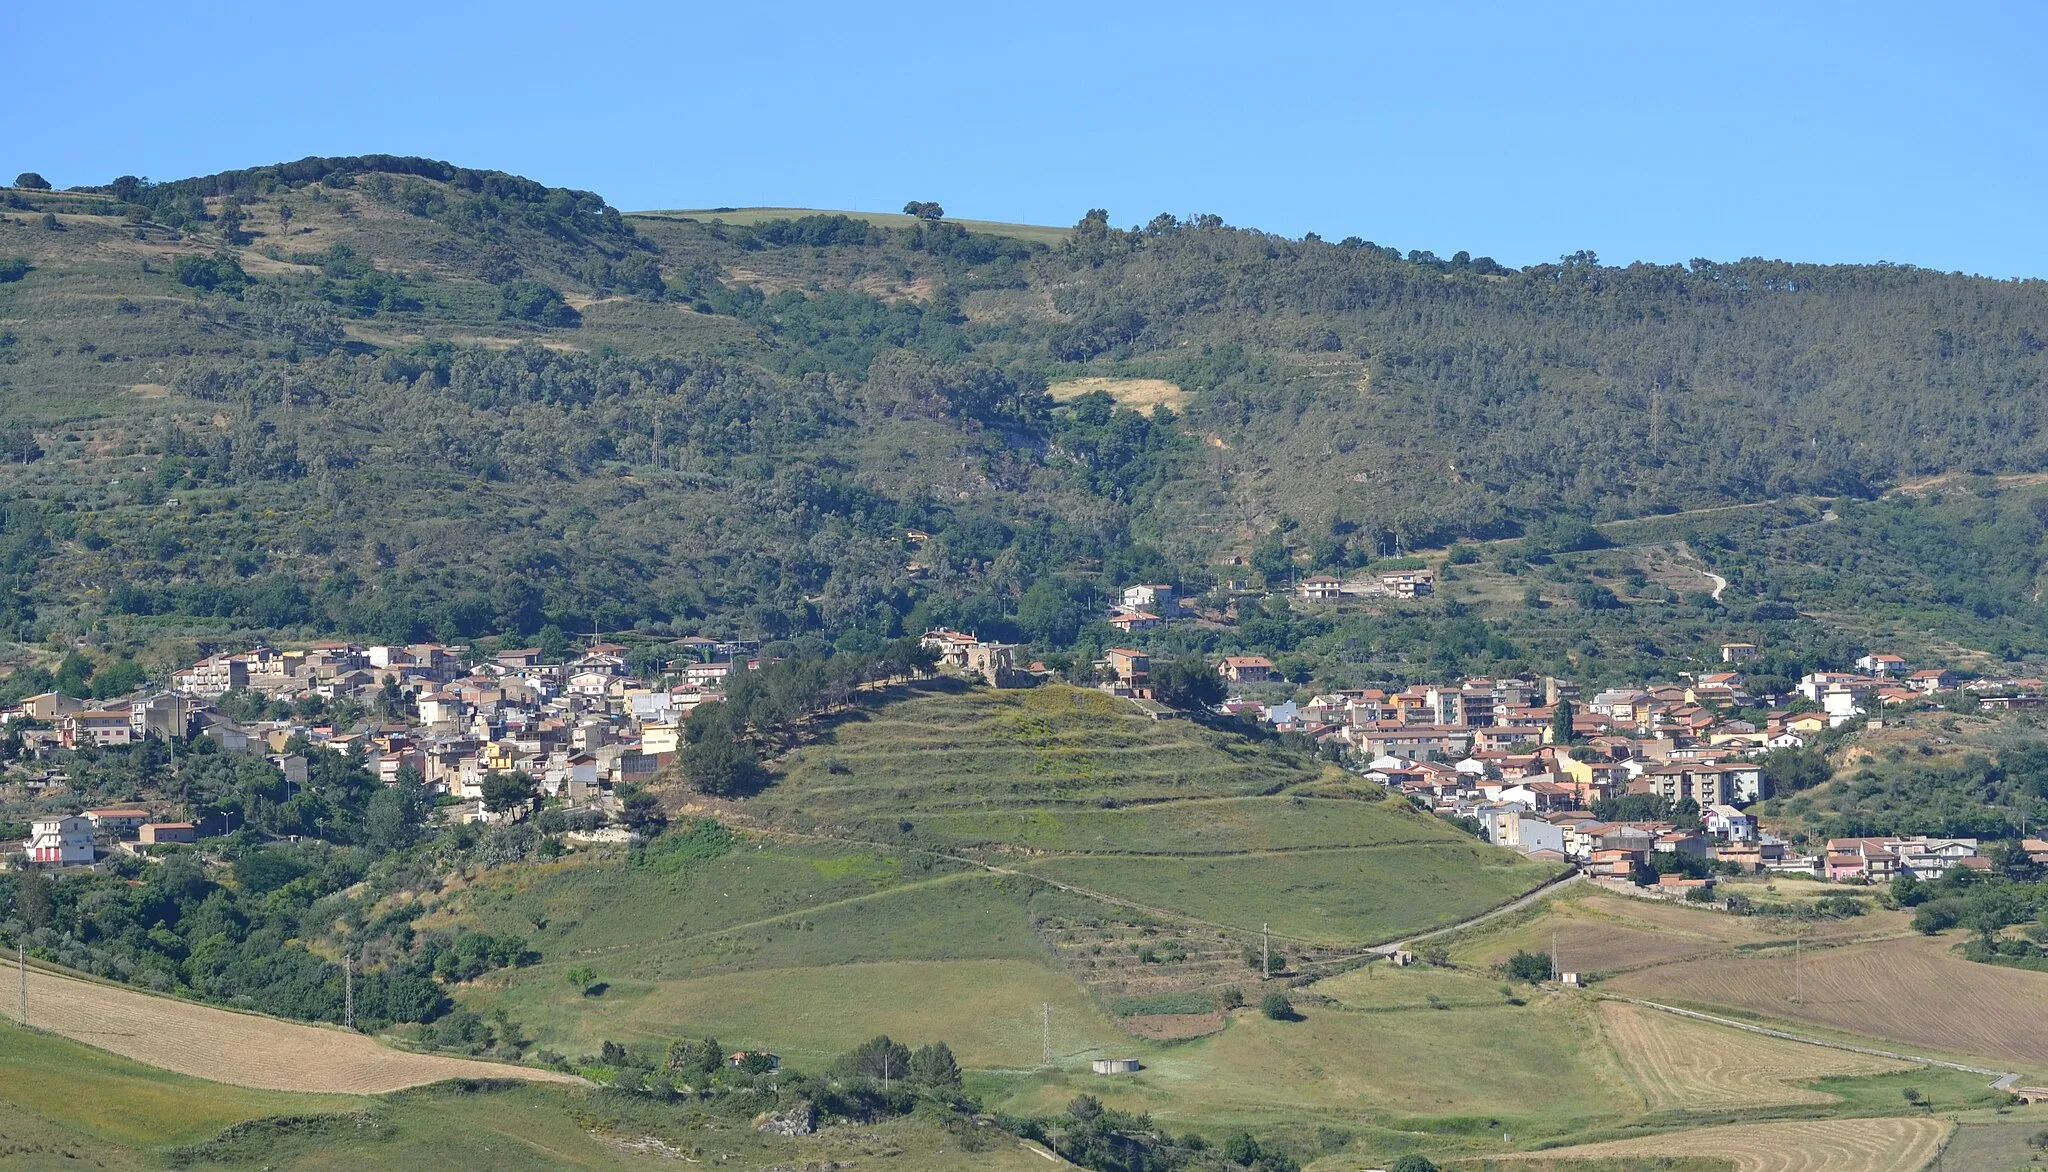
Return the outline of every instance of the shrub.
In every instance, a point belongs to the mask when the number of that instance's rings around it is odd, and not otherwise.
[[[1513,979],[1536,982],[1548,979],[1553,975],[1549,955],[1519,950],[1502,965],[1506,974]]]
[[[581,322],[580,313],[565,302],[559,290],[538,281],[516,279],[501,288],[501,318],[523,320],[554,327],[578,327]]]
[[[1267,1018],[1278,1021],[1294,1021],[1297,1015],[1291,1002],[1284,994],[1273,992],[1265,995],[1262,999],[1260,1007],[1261,1011]]]
[[[21,279],[34,268],[27,259],[22,257],[0,257],[0,283],[10,283]]]
[[[1417,1153],[1409,1153],[1399,1158],[1392,1166],[1391,1172],[1438,1172],[1438,1166],[1425,1156]]]

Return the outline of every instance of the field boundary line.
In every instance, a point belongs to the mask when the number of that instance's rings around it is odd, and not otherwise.
[[[2019,1078],[2019,1074],[1905,1053],[1832,1041],[1771,1028],[1689,1009],[1612,994],[1597,994],[1600,998],[1651,1009],[1792,1042],[1954,1070],[1961,1072],[1993,1076],[1992,1089],[2007,1090]]]

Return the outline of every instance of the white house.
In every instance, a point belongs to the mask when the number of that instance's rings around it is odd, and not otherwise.
[[[1716,803],[1705,812],[1703,822],[1708,832],[1718,838],[1732,842],[1747,842],[1756,840],[1758,826],[1755,818],[1730,805]]]
[[[1336,601],[1342,596],[1342,582],[1336,578],[1325,575],[1317,575],[1305,579],[1300,583],[1299,590],[1302,597],[1309,601]]]
[[[1856,666],[1869,674],[1881,676],[1894,676],[1903,674],[1907,666],[1906,661],[1896,654],[1882,653],[1873,653],[1860,657],[1856,662]]]
[[[459,722],[467,716],[467,704],[458,696],[446,692],[434,691],[421,696],[416,700],[421,724],[434,725]]]
[[[1124,588],[1121,593],[1121,605],[1123,609],[1133,611],[1147,611],[1164,618],[1177,617],[1181,609],[1174,586],[1163,584],[1141,584]]]
[[[34,820],[26,854],[31,863],[56,865],[89,864],[95,861],[94,842],[94,823],[84,816],[71,815],[62,817]]]

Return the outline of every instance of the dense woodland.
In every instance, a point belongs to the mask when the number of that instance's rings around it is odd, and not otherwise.
[[[744,225],[672,215],[623,215],[596,196],[426,159],[320,159],[160,184],[128,177],[77,192],[11,191],[0,225],[0,380],[9,464],[0,481],[0,623],[31,642],[100,629],[115,661],[262,635],[522,641],[569,632],[726,633],[857,650],[942,622],[1083,657],[1114,636],[1099,622],[1115,587],[1161,579],[1196,597],[1232,579],[1277,582],[1453,543],[1497,542],[1477,568],[1530,577],[1531,606],[1443,604],[1344,619],[1245,601],[1221,629],[1157,634],[1166,653],[1243,648],[1293,655],[1318,679],[1396,679],[1443,671],[1566,670],[1596,677],[1671,668],[1732,631],[1765,636],[1793,668],[1835,664],[1855,645],[1816,612],[1856,611],[1936,626],[1994,655],[2048,651],[2036,584],[2044,509],[1992,479],[2048,463],[2039,415],[2048,286],[1884,266],[1818,266],[1759,260],[1613,267],[1585,252],[1526,269],[1351,240],[1294,239],[1166,214],[1126,231],[1091,210],[1057,246],[967,230],[927,214],[901,228],[830,213]],[[1602,523],[1767,499],[1787,502],[1777,513],[1691,520],[1673,534],[1734,584],[1718,604],[1601,581]],[[1178,409],[1128,410],[1100,392],[1056,402],[1046,388],[1079,375],[1169,379],[1187,392]],[[1879,498],[1891,485],[1966,473],[1945,495]]]

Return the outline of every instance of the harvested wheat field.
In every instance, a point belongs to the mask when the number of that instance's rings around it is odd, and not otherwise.
[[[1136,410],[1147,410],[1159,404],[1178,409],[1184,405],[1189,396],[1182,388],[1166,379],[1085,377],[1056,382],[1048,387],[1048,393],[1056,400],[1064,402],[1095,391],[1107,392],[1120,406]]]
[[[1732,1161],[1736,1172],[1910,1172],[1921,1168],[1932,1159],[1949,1125],[1941,1120],[1922,1118],[1875,1118],[1724,1126],[1549,1150],[1540,1154],[1542,1159],[1649,1156],[1716,1157]]]
[[[453,1078],[511,1078],[544,1081],[577,1081],[572,1076],[520,1067],[434,1055],[412,1054],[380,1046],[373,1038],[343,1031],[225,1010],[32,969],[28,973],[30,1025],[151,1065],[207,1080],[270,1090],[378,1094]]]
[[[1806,951],[1801,961],[1803,998],[1795,1004],[1794,957],[1776,949],[1768,956],[1732,954],[1630,972],[1610,981],[1610,988],[1641,997],[1739,1009],[1776,1018],[2011,1064],[2022,1070],[2040,1070],[2048,1051],[2048,975],[1971,962],[1949,953],[1950,939],[1911,937]]]
[[[1806,941],[1854,939],[1900,931],[1905,923],[1899,913],[1880,912],[1860,917],[1796,924],[1780,917],[1743,917],[1584,889],[1552,901],[1539,916],[1456,949],[1460,957],[1482,964],[1498,963],[1519,949],[1548,951],[1554,931],[1563,968],[1584,972],[1609,972],[1710,954],[1743,945],[1755,946],[1781,940],[1789,944],[1796,930]]]
[[[1649,1110],[1689,1109],[1722,1110],[1756,1106],[1831,1103],[1838,1097],[1795,1084],[1832,1076],[1874,1075],[1912,1068],[1908,1063],[1771,1038],[1617,1002],[1603,1002],[1598,1009],[1602,1027],[1634,1083],[1642,1090]]]

